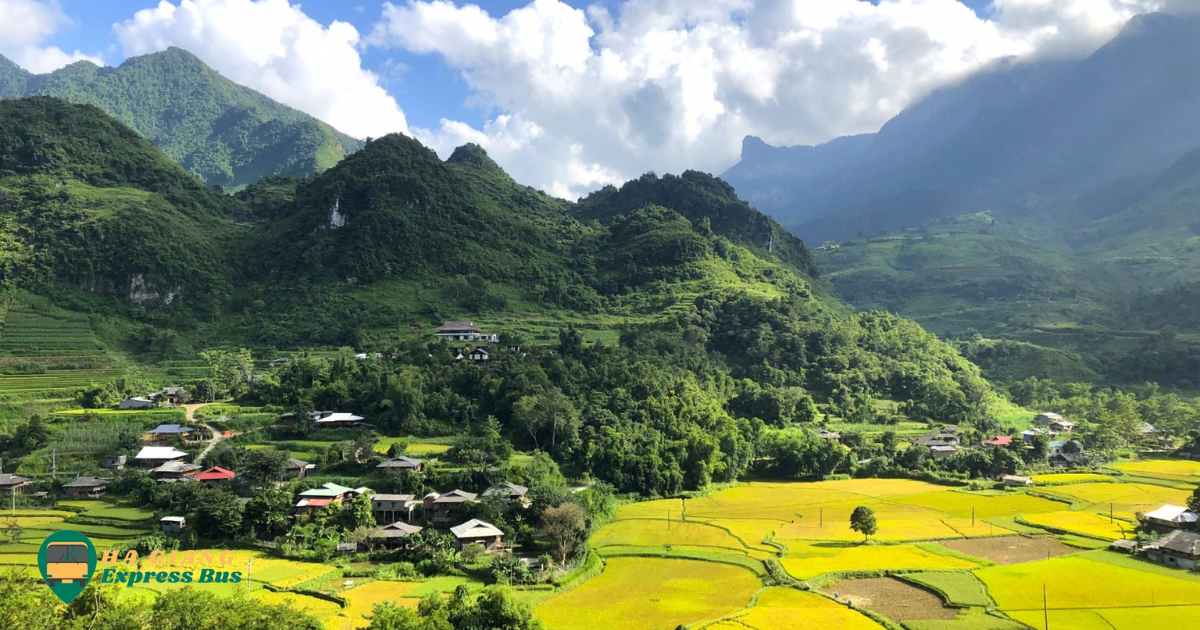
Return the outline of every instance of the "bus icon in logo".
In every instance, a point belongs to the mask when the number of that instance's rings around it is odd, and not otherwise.
[[[81,593],[95,571],[97,560],[97,556],[94,546],[85,535],[69,530],[55,532],[47,537],[40,548],[38,556],[39,568],[45,582],[64,603],[70,603]]]

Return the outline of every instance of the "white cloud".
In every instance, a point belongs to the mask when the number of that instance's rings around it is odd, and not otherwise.
[[[163,0],[154,8],[138,11],[131,19],[113,26],[126,55],[140,55],[176,46],[189,50],[226,77],[312,115],[356,137],[379,136],[393,132],[408,133],[405,116],[393,98],[380,85],[380,77],[363,68],[358,49],[360,33],[350,24],[336,20],[326,27],[306,15],[299,6],[284,0],[179,0],[178,4]]]
[[[1153,10],[1194,8],[1197,0],[995,0],[986,19],[955,0],[800,0],[626,0],[614,15],[599,4],[583,11],[554,0],[537,0],[499,17],[476,7],[443,0],[411,0],[405,5],[387,4],[368,43],[438,56],[461,73],[473,91],[472,99],[503,112],[478,129],[459,121],[443,120],[438,130],[414,130],[415,135],[444,155],[462,141],[478,142],[521,181],[559,193],[579,194],[605,183],[622,181],[647,170],[678,171],[689,167],[720,171],[737,160],[743,136],[754,133],[775,144],[812,144],[840,135],[873,131],[914,100],[1003,56],[1082,55],[1105,42],[1133,15]]]
[[[7,57],[30,72],[41,74],[55,70],[76,61],[85,60],[104,66],[103,61],[97,57],[86,55],[77,50],[72,53],[68,53],[55,46],[42,46],[43,42],[62,28],[71,24],[71,20],[62,11],[57,2],[42,2],[35,0],[0,0],[0,53]]]

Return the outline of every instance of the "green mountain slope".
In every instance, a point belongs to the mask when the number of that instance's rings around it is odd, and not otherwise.
[[[188,52],[173,47],[163,52],[130,58],[118,67],[99,67],[87,62],[78,62],[46,75],[32,75],[0,57],[0,98],[47,95],[99,107],[143,135],[206,185],[242,186],[272,175],[305,175],[327,169],[361,146],[361,142],[337,131],[319,120],[272,100],[255,91],[229,81]]]
[[[228,267],[217,241],[231,230],[224,217],[226,200],[206,189],[143,138],[94,107],[72,105],[54,98],[0,100],[0,232],[3,244],[0,267],[3,285],[54,292],[61,284],[117,300],[187,316],[194,308],[214,313],[228,291]]]
[[[771,218],[759,212],[738,197],[730,185],[710,175],[694,171],[686,171],[681,176],[666,175],[661,178],[652,173],[626,183],[620,187],[608,186],[580,200],[573,211],[583,221],[595,220],[605,224],[611,223],[616,217],[650,204],[669,207],[693,222],[706,222],[711,230],[765,258],[781,261],[814,278],[819,274],[809,251],[801,240],[784,229]]]

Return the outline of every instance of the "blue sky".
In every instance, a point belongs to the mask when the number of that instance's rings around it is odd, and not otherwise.
[[[452,0],[395,0],[394,4],[348,0],[0,0],[0,53],[29,69],[44,73],[81,58],[117,65],[128,57],[178,46],[189,50],[221,74],[360,137],[406,132],[445,157],[467,141],[481,145],[519,181],[569,198],[652,170],[661,173],[697,169],[719,174],[738,161],[743,138],[753,134],[774,145],[817,144],[842,135],[873,132],[908,105],[1003,58],[1082,57],[1106,42],[1136,13],[1164,8],[1175,12],[1200,9],[1198,0],[600,0],[484,0],[473,6]]]

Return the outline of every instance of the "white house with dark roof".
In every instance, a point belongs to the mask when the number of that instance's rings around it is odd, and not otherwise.
[[[444,494],[430,493],[423,498],[423,512],[427,518],[438,519],[445,519],[450,517],[451,513],[463,504],[477,502],[478,494],[457,489]]]
[[[405,537],[422,531],[425,528],[400,521],[382,527],[372,533],[370,537],[385,548],[393,548],[401,546]]]
[[[435,331],[435,336],[440,339],[456,341],[475,341],[498,342],[499,338],[498,334],[484,332],[472,322],[466,321],[453,321],[451,322],[446,322]]]
[[[528,488],[511,482],[505,482],[488,488],[482,494],[483,499],[494,499],[515,504],[519,504],[523,507],[528,507],[531,503],[527,496]]]
[[[423,464],[422,460],[403,456],[397,456],[384,461],[377,465],[376,468],[382,470],[385,474],[392,475],[409,472],[421,473]]]
[[[379,493],[371,495],[372,507],[377,521],[387,523],[395,522],[400,518],[411,521],[413,512],[420,502],[416,501],[414,494],[392,494]]]
[[[491,524],[475,518],[460,525],[451,528],[450,531],[456,542],[456,546],[460,549],[473,543],[479,543],[489,552],[499,550],[503,545],[502,540],[504,532]]]
[[[166,446],[145,446],[134,456],[134,460],[146,467],[153,468],[160,466],[166,462],[179,460],[188,457],[187,453],[178,450],[172,447]]]

